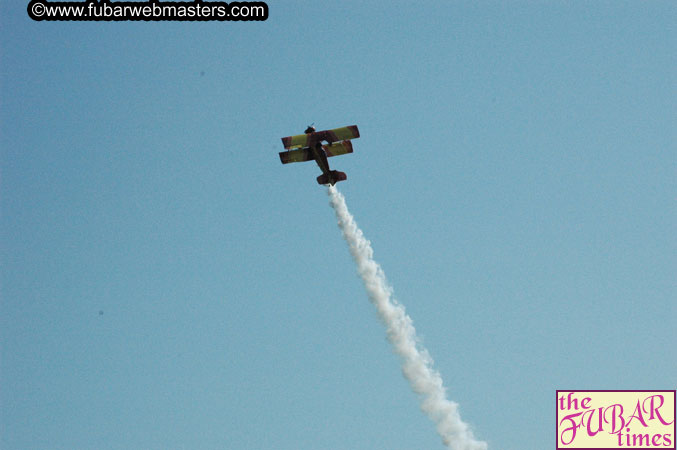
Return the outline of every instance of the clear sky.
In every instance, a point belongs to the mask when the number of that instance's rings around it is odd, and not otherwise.
[[[27,1],[11,0],[0,4],[0,138],[1,274],[0,447],[4,449],[442,449],[442,444],[403,376],[342,239],[315,163],[280,165],[281,137],[299,133],[312,121],[320,129],[357,124],[361,132],[353,154],[330,159],[332,167],[349,175],[339,186],[400,300],[404,304],[466,422],[495,450],[539,450],[554,447],[555,389],[674,389],[677,384],[676,236],[677,10],[676,2],[470,2],[269,1],[270,15],[266,22],[160,23],[33,22],[26,13]]]

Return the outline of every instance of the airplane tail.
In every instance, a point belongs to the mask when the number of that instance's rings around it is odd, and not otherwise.
[[[332,185],[339,181],[343,181],[347,180],[347,175],[343,172],[332,170],[329,178],[327,175],[323,174],[317,177],[318,184],[323,185],[331,184]]]

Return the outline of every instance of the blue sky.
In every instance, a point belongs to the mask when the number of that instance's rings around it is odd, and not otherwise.
[[[443,448],[433,426],[419,408],[359,280],[314,164],[280,165],[281,137],[299,133],[312,121],[319,129],[357,124],[361,132],[354,154],[331,159],[332,167],[349,174],[338,186],[445,380],[450,398],[460,403],[462,417],[492,449],[515,450],[553,448],[556,389],[676,389],[676,249],[676,7],[674,2],[268,2],[271,14],[266,22],[180,23],[34,22],[26,15],[26,2],[13,0],[0,6],[0,183],[2,275],[0,313],[0,446],[4,449],[414,449]]]

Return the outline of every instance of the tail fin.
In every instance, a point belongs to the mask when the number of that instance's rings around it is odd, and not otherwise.
[[[347,180],[347,175],[343,172],[334,170],[330,172],[330,177],[327,177],[327,175],[323,174],[317,177],[318,184],[324,185],[329,184],[333,185],[337,182]]]

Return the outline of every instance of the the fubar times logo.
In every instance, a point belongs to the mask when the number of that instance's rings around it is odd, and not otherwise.
[[[556,449],[603,450],[633,449],[662,450],[676,450],[675,390],[660,390],[654,391],[598,390],[582,391],[556,390]]]

